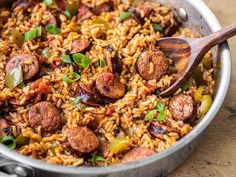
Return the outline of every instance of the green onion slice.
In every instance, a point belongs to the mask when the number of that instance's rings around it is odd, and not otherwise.
[[[106,62],[106,61],[103,57],[102,59],[100,59],[99,65],[102,69],[103,68],[107,65]]]
[[[44,0],[43,2],[46,6],[50,6],[53,2],[53,0]]]
[[[68,10],[67,9],[64,13],[67,18],[70,19],[71,19],[72,16],[71,15],[70,11]]]
[[[55,35],[60,33],[60,29],[55,25],[54,24],[50,24],[45,27],[46,31],[50,33]]]
[[[160,100],[157,104],[156,108],[159,112],[164,110],[165,105],[164,105]]]
[[[156,109],[150,111],[146,114],[145,119],[146,120],[153,121],[153,120],[157,121],[161,121],[165,119],[166,115],[166,112],[164,110],[165,107],[164,102],[163,104],[160,100],[157,104]],[[158,112],[158,116],[159,117],[155,118],[157,112]]]
[[[80,75],[78,73],[74,72],[71,72],[67,74],[62,77],[62,80],[65,82],[70,84],[80,79]]]
[[[122,20],[126,20],[130,18],[131,14],[130,12],[122,12],[120,16],[118,17]]]
[[[9,135],[5,135],[1,137],[0,138],[0,142],[4,144],[11,149],[14,149],[16,146],[16,142],[14,138],[15,137],[13,137]]]
[[[73,102],[74,104],[78,104],[82,102],[82,98],[80,97],[76,97]]]
[[[106,160],[101,156],[99,156],[95,154],[92,154],[92,156],[90,160],[94,166],[95,166],[97,162],[108,162],[108,163],[110,162]]]
[[[152,110],[147,113],[145,117],[145,120],[149,120],[150,121],[154,119],[154,117],[158,111],[157,109],[153,110]]]
[[[49,59],[47,58],[50,58],[51,54],[50,51],[50,47],[47,47],[42,50],[42,54],[45,58]]]
[[[73,54],[73,56],[72,56],[75,63],[80,66],[84,68],[88,68],[90,62],[90,58],[85,55],[81,53],[75,53],[77,54]]]
[[[12,90],[16,87],[22,82],[23,82],[23,73],[21,65],[18,65],[18,66],[14,68],[11,72],[7,73],[5,77],[5,85]]]
[[[166,116],[166,112],[164,111],[159,111],[159,114],[156,120],[156,121],[160,121],[164,120]]]
[[[71,60],[70,55],[62,55],[61,58],[64,63],[71,63]]]
[[[29,31],[25,32],[24,36],[24,40],[26,41],[34,39],[41,36],[42,32],[42,27],[41,26],[39,27],[34,28]]]
[[[153,23],[152,25],[155,32],[161,32],[159,33],[164,34],[164,32],[160,25],[156,23]]]
[[[191,85],[188,83],[186,83],[180,88],[184,91],[186,91],[190,89]]]

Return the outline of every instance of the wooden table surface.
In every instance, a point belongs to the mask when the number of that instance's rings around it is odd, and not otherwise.
[[[231,83],[227,96],[222,107],[217,116],[211,124],[208,129],[204,137],[199,145],[197,149],[184,164],[171,174],[170,173],[169,177],[209,177],[207,176],[216,177],[236,177],[236,83],[236,73],[235,69],[236,65],[236,36],[229,41],[232,54],[233,64]],[[223,26],[236,22],[236,0],[204,0],[213,11],[216,15]]]

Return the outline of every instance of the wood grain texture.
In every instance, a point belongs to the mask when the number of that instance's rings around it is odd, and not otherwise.
[[[207,176],[216,177],[236,177],[236,83],[236,69],[235,71],[236,63],[236,36],[229,41],[231,49],[232,54],[233,64],[232,75],[230,88],[227,96],[224,102],[223,106],[216,117],[207,130],[205,135],[194,154],[181,166],[168,177],[209,177]],[[222,25],[225,26],[230,24],[236,22],[236,0],[205,0],[205,1],[218,17]]]
[[[190,79],[193,74],[194,69],[199,65],[206,53],[210,50],[215,46],[236,35],[236,22],[227,26],[216,32],[204,37],[200,38],[182,38],[172,37],[162,38],[157,40],[157,44],[165,55],[167,57],[173,60],[178,71],[176,74],[174,83],[169,87],[160,93],[160,96],[165,97],[169,96],[175,92]]]

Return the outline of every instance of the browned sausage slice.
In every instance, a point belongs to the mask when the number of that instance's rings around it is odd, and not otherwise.
[[[150,156],[155,154],[155,151],[151,149],[147,148],[135,148],[130,151],[122,158],[121,163],[127,163],[132,162],[137,160],[141,160],[142,159]]]
[[[13,70],[13,69],[19,65],[21,65],[23,70],[23,76],[24,80],[27,80],[32,78],[39,70],[39,63],[37,59],[34,55],[28,54],[18,53],[18,54],[10,59],[6,65],[6,69],[5,67],[6,73],[8,73]]]
[[[170,100],[169,107],[170,111],[174,119],[179,120],[183,120],[183,121],[187,120],[187,119],[192,117],[194,109],[192,96],[184,94],[180,94],[175,96]]]
[[[22,10],[26,10],[31,7],[36,3],[38,2],[36,0],[35,3],[30,1],[31,0],[18,0],[14,2],[12,6],[12,10],[13,10],[17,7],[20,7],[24,9]]]
[[[142,12],[144,17],[148,17],[150,15],[153,10],[152,4],[148,2],[144,4],[139,6],[138,9],[139,10]]]
[[[70,145],[73,150],[79,153],[88,153],[93,151],[98,148],[99,144],[99,140],[95,134],[89,129],[85,127],[74,127],[76,128],[71,128],[68,133],[67,137]]]
[[[75,91],[77,96],[79,96],[82,100],[82,102],[88,105],[95,106],[99,106],[103,104],[103,102],[101,98],[99,98],[93,90],[86,86],[82,83],[80,82],[78,86]]]
[[[28,116],[28,120],[31,127],[35,129],[41,126],[41,129],[43,133],[53,133],[60,129],[61,127],[61,117],[59,112],[53,104],[47,101],[43,101],[36,104],[29,110]]]
[[[81,6],[83,7],[79,8],[77,17],[78,21],[79,22],[89,19],[90,19],[93,14],[92,13],[90,9],[86,6]]]
[[[71,54],[75,53],[84,52],[88,49],[90,48],[91,43],[88,39],[84,38],[78,38],[80,39],[73,40],[72,45]]]
[[[48,19],[47,24],[52,24],[57,26],[60,27],[61,23],[61,22],[58,16],[53,14],[52,13],[48,11],[48,12],[45,13],[48,15]]]
[[[49,16],[48,23],[48,24],[52,24],[57,25],[57,21],[55,16],[50,12],[47,12],[48,18]]]
[[[61,10],[66,10],[66,1],[64,0],[55,0],[55,2],[58,8],[63,9]]]
[[[167,73],[168,69],[168,61],[162,52],[156,51],[146,51],[142,53],[137,60],[136,65],[137,69],[139,73],[144,79],[148,80],[152,80],[154,79],[159,80]]]
[[[95,15],[100,15],[104,12],[109,12],[113,10],[112,6],[113,5],[109,3],[106,3],[102,4],[93,8],[92,11]]]
[[[102,96],[113,99],[118,99],[124,96],[125,92],[125,85],[120,82],[116,77],[114,74],[110,73],[102,73],[100,74],[99,74],[96,80],[96,87],[98,91]]]

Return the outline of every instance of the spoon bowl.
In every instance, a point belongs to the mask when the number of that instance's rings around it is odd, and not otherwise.
[[[233,37],[236,33],[236,23],[224,28],[217,32],[211,34],[205,37],[199,38],[182,38],[172,37],[162,38],[157,40],[157,44],[162,52],[164,53],[166,57],[172,59],[175,64],[177,71],[175,78],[175,80],[172,85],[160,93],[160,96],[165,97],[169,96],[177,90],[190,79],[193,74],[194,69],[198,66],[207,52],[214,46],[223,42],[229,38]]]

